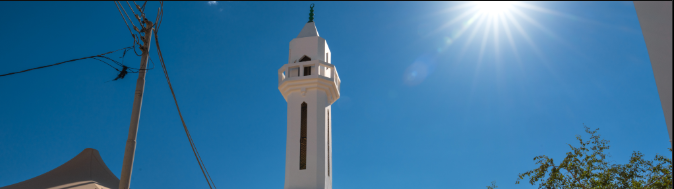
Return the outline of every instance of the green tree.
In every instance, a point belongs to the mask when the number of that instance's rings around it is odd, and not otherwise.
[[[607,160],[604,151],[609,149],[608,141],[604,139],[600,139],[600,135],[596,134],[599,129],[593,131],[585,125],[585,131],[592,136],[585,142],[578,134],[576,137],[580,143],[580,147],[575,147],[569,144],[571,151],[566,153],[566,158],[564,158],[560,164],[556,165],[552,159],[544,155],[536,156],[533,160],[541,167],[519,174],[516,184],[525,177],[529,177],[529,183],[533,185],[538,183],[540,188],[581,188],[585,189],[606,188],[650,188],[672,188],[672,163],[671,159],[661,155],[655,155],[655,161],[643,160],[643,154],[637,151],[633,152],[628,164],[610,164]],[[669,148],[670,154],[673,148]]]
[[[497,187],[499,186],[495,185],[495,181],[492,181],[491,184],[491,186],[487,186],[487,189],[494,189],[499,188]]]

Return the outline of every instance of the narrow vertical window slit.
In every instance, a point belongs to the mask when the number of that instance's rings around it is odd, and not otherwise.
[[[330,129],[331,131],[330,124],[330,113],[328,109],[327,118],[327,131],[328,129],[327,135],[328,135],[327,139],[328,159],[327,164],[328,162],[328,176],[330,176],[330,169],[331,163],[330,156],[331,158],[330,151],[331,148],[330,143]]]
[[[306,153],[307,147],[307,105],[304,101],[301,105],[301,125],[300,152],[300,165],[299,169],[302,170],[306,169],[306,159],[307,151]]]

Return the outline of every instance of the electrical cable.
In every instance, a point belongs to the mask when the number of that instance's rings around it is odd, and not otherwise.
[[[148,2],[146,1],[145,1],[142,7],[142,11],[144,12],[146,3]],[[134,1],[134,3],[135,3],[135,2]]]
[[[142,25],[142,21],[139,16],[134,12],[136,11],[133,11],[133,8],[127,0],[126,2],[129,7],[131,11],[135,16],[140,23],[140,26],[143,27]]]
[[[111,61],[119,66],[125,66],[123,64],[110,58],[105,56],[101,56],[101,58],[103,58],[107,59]]]
[[[163,69],[165,76],[173,97],[182,123],[188,139],[193,150],[194,155],[197,160],[199,165],[210,188],[217,188],[214,183],[208,172],[202,159],[190,134],[180,110],[179,107],[176,96],[172,87],[165,64],[158,41],[156,27],[154,31],[156,46],[157,44],[157,51],[159,55],[159,60]],[[211,186],[212,183],[212,187]]]
[[[156,25],[155,30],[156,32],[159,27],[160,27],[163,20],[163,1],[160,1],[160,6],[161,10],[160,13],[162,13],[158,16],[159,20],[159,21],[155,23],[157,26]]]
[[[145,4],[143,4],[143,7],[139,6],[134,0],[133,2],[135,6],[136,4],[136,8],[140,11],[139,12],[141,18],[145,18],[144,9]],[[147,3],[147,1],[144,2]]]
[[[129,23],[130,21],[136,30],[137,29],[133,22],[128,15],[125,10],[121,3],[122,2],[114,1],[117,7],[119,12],[123,19],[134,40],[133,44],[133,49],[136,56],[142,56],[138,54],[135,48],[135,45],[138,44],[140,45],[135,34],[132,32],[126,20],[129,19]],[[123,10],[125,15],[127,16],[126,19],[122,13]],[[121,11],[120,9],[121,6]],[[118,4],[119,2],[119,6]]]
[[[150,70],[154,69],[155,65],[152,59],[151,58],[150,56],[149,58],[150,62],[152,63],[152,67],[148,69],[147,68],[145,69],[144,70]],[[144,69],[137,69],[139,70],[143,70]]]
[[[132,35],[134,35],[131,30],[125,18],[120,9],[120,7],[117,3],[119,2],[115,1],[114,2],[116,6],[117,6],[118,10],[120,13],[120,14],[122,17],[128,29]],[[134,39],[135,41],[135,36]]]
[[[209,186],[209,188],[214,188],[210,186],[212,181],[208,178],[211,177],[206,173],[205,168],[199,154],[198,153],[195,145],[187,128],[182,115],[173,89],[165,66],[165,63],[163,62],[161,52],[159,52],[160,54],[160,62],[162,66],[166,78],[176,105],[182,123],[187,136],[188,140],[189,141],[195,156]],[[155,41],[157,41],[156,37],[156,33],[155,36]],[[160,51],[158,46],[157,44],[158,51]]]
[[[163,7],[159,7],[158,10],[156,18],[154,24],[155,22],[155,26],[154,27],[156,31],[158,28],[158,23],[160,16],[162,10],[160,9]],[[161,1],[160,4],[162,4]]]
[[[121,3],[122,2],[118,2],[122,10],[126,16],[126,20],[127,18],[131,24],[132,22],[132,26],[133,26],[136,31],[137,29],[137,28],[133,23],[133,21],[125,10],[125,9]],[[133,11],[132,9],[131,11]]]
[[[132,48],[130,47],[126,47],[124,48],[112,51],[107,52],[102,54],[86,57],[69,60],[57,63],[44,66],[42,66],[21,71],[4,74],[0,75],[0,77],[11,75],[15,74],[44,68],[58,65],[62,64],[79,60],[89,59],[90,58],[94,59],[98,57],[101,57],[109,59],[110,58],[105,57],[104,55],[116,52],[122,50]],[[95,59],[107,64],[112,67],[113,66],[99,59]],[[115,68],[118,72],[119,70]]]
[[[95,58],[91,58],[97,60],[104,63],[108,65],[117,71],[121,71],[108,63],[102,60],[98,59],[94,57]]]
[[[127,67],[130,70],[137,70],[135,71],[131,71],[128,73],[138,73],[139,70],[152,70],[154,68],[154,64],[153,62],[153,67],[148,69],[147,68],[145,69],[135,68],[124,65],[124,64],[110,58],[106,56],[101,56],[99,57],[104,58],[109,60],[113,62],[119,66],[123,67]]]

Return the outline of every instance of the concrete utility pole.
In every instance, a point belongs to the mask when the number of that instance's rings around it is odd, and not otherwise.
[[[135,157],[136,141],[143,96],[144,91],[146,70],[147,64],[149,57],[149,51],[153,28],[153,23],[143,17],[146,26],[140,31],[145,33],[145,36],[141,38],[143,44],[140,48],[142,52],[141,59],[141,64],[137,81],[131,118],[130,126],[125,150],[120,182],[119,189],[129,189],[134,158]]]

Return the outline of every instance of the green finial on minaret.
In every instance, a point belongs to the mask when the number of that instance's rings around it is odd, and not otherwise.
[[[313,9],[314,5],[313,2],[310,6],[309,21],[307,22],[313,22],[314,17],[312,16],[314,16]]]

